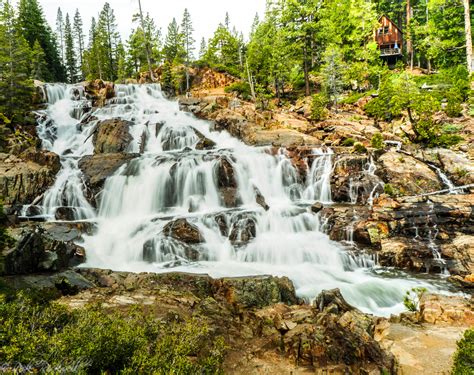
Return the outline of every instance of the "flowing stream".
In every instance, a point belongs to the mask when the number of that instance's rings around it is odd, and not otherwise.
[[[421,285],[433,290],[437,288],[434,284],[401,274],[396,275],[376,266],[368,256],[350,254],[343,246],[329,240],[319,215],[312,213],[310,207],[316,202],[331,203],[330,175],[332,170],[332,154],[330,150],[314,149],[306,179],[301,179],[283,149],[275,153],[269,148],[249,147],[225,132],[212,131],[211,124],[180,111],[177,103],[164,98],[158,85],[117,85],[115,98],[91,114],[98,119],[83,123],[91,107],[80,86],[48,85],[45,89],[48,101],[47,109],[41,112],[38,129],[44,147],[61,155],[62,169],[55,184],[44,196],[42,214],[52,221],[58,207],[74,207],[75,220],[90,220],[96,224],[94,235],[85,235],[82,244],[87,250],[87,267],[109,268],[113,270],[163,272],[178,271],[209,274],[214,277],[270,274],[289,277],[295,284],[297,294],[310,300],[324,289],[339,288],[348,301],[364,311],[386,316],[403,310],[402,299],[408,289]],[[78,163],[81,158],[94,152],[91,136],[99,120],[119,118],[133,122],[130,131],[133,139],[127,152],[142,153],[107,179],[97,207],[93,207],[84,196],[85,189]],[[163,228],[175,219],[184,219],[198,228],[203,240],[192,244],[185,244],[163,234]],[[236,185],[233,192],[236,204],[230,206],[223,201],[216,170],[223,161],[232,167]],[[210,150],[196,150],[199,137],[195,130],[215,142],[216,147]],[[268,209],[257,203],[259,196],[265,199]]]

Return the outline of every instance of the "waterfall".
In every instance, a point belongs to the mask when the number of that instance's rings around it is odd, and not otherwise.
[[[331,150],[315,148],[307,159],[307,173],[304,179],[283,149],[277,152],[268,147],[250,147],[225,132],[213,132],[209,123],[179,110],[177,103],[164,98],[158,85],[116,85],[116,98],[109,100],[104,107],[90,111],[90,104],[80,86],[48,85],[46,89],[49,105],[39,118],[38,132],[43,141],[43,147],[60,154],[63,166],[55,184],[45,195],[43,202],[43,214],[53,221],[58,207],[72,207],[76,220],[92,220],[97,223],[95,233],[84,235],[82,244],[87,252],[87,266],[127,271],[169,272],[174,271],[207,273],[214,277],[272,274],[278,276],[287,276],[294,282],[298,295],[310,300],[324,289],[339,288],[348,301],[362,310],[384,316],[403,310],[402,302],[405,291],[420,284],[432,290],[434,285],[408,277],[390,276],[376,268],[371,257],[351,254],[324,233],[320,216],[311,212],[310,206],[317,201],[331,205],[331,179],[333,154]],[[107,179],[96,209],[85,199],[83,178],[78,166],[79,159],[94,152],[91,135],[100,120],[119,118],[133,123],[130,130],[133,140],[128,150],[141,155],[123,166]],[[196,238],[186,243],[168,235],[169,225],[179,219],[188,224]],[[204,136],[216,145],[210,149],[198,149],[197,145]],[[95,120],[88,122],[80,120],[92,114]],[[375,173],[370,162],[366,173]]]

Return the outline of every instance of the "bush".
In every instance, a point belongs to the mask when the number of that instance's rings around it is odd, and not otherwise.
[[[450,117],[457,117],[461,116],[462,112],[462,104],[463,100],[462,95],[457,91],[458,90],[454,88],[449,90],[446,94],[447,104],[446,103],[445,113]]]
[[[467,330],[464,334],[463,338],[458,342],[457,346],[457,350],[454,356],[454,364],[452,374],[455,375],[472,375],[474,370],[474,329],[472,328]]]
[[[354,144],[353,149],[354,147],[354,152],[359,153],[367,153],[367,149],[362,143],[358,142]]]
[[[226,87],[225,86],[224,92],[229,93],[236,92],[242,99],[246,100],[250,100],[251,98],[251,90],[250,85],[246,82],[236,82],[232,84]]]
[[[343,145],[341,146],[347,147],[351,147],[355,144],[355,140],[352,138],[346,138],[341,144]]]
[[[420,306],[420,302],[423,296],[427,291],[427,289],[422,287],[418,287],[416,288],[412,288],[411,290],[407,291],[403,301],[404,305],[409,311],[414,312],[418,311]]]
[[[396,193],[394,187],[390,184],[388,183],[384,185],[384,193],[390,196],[391,197],[395,197],[396,195]]]
[[[376,149],[380,150],[384,148],[384,141],[383,137],[381,133],[375,133],[372,138],[371,141],[371,146]]]
[[[320,121],[326,118],[327,116],[327,110],[328,100],[326,96],[324,94],[320,93],[321,94],[317,94],[313,95],[312,99],[311,108],[311,120],[316,121]]]
[[[193,320],[183,323],[156,321],[137,308],[125,313],[110,313],[101,307],[97,306],[70,311],[63,306],[54,303],[38,304],[24,294],[20,294],[15,300],[0,304],[0,324],[2,331],[0,338],[0,361],[5,364],[31,364],[39,370],[62,368],[73,365],[75,373],[125,373],[129,374],[142,373],[198,373],[213,374],[220,373],[225,348],[222,339],[210,339],[207,327]]]

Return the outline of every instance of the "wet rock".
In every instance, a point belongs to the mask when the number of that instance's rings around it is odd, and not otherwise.
[[[440,251],[443,257],[448,260],[448,271],[453,275],[457,275],[466,276],[474,273],[474,235],[465,234],[461,233],[457,233],[452,241],[440,245]]]
[[[441,168],[454,183],[456,185],[468,185],[474,183],[474,162],[465,156],[463,153],[457,152],[443,148],[423,150],[422,155],[423,158]]]
[[[425,193],[434,192],[442,189],[442,186],[435,172],[429,168],[426,164],[418,160],[411,156],[395,152],[387,152],[379,158],[378,162],[380,163],[382,168],[377,173],[385,182],[390,184],[400,195],[415,195]]]
[[[60,271],[72,266],[82,263],[85,259],[85,252],[83,248],[75,244],[71,241],[62,241],[58,240],[48,233],[40,226],[16,230],[11,235],[17,240],[13,245],[2,251],[0,266],[0,274],[5,275],[28,274],[38,272],[47,272]]]
[[[256,237],[256,222],[254,217],[250,214],[244,214],[240,214],[233,218],[232,219],[232,226],[229,238],[233,245],[244,245],[246,244]]]
[[[106,179],[113,174],[123,165],[127,163],[131,160],[139,156],[138,154],[116,153],[110,153],[106,154],[99,154],[83,157],[79,162],[79,166],[84,176],[85,182],[93,196],[97,195],[103,188]],[[90,197],[92,201],[94,197]]]
[[[215,130],[226,130],[232,135],[238,138],[243,139],[249,137],[252,127],[248,123],[245,117],[231,110],[226,109],[219,113],[215,119]]]
[[[61,221],[74,221],[76,216],[76,209],[73,207],[58,207],[56,210],[55,215],[55,219]]]
[[[222,236],[226,237],[229,235],[229,231],[227,218],[225,214],[219,214],[215,216],[214,219],[217,224],[219,228],[219,232],[220,232]]]
[[[263,207],[267,212],[270,208],[266,202],[264,197],[258,188],[254,187],[255,192],[256,196],[256,203],[262,207]]]
[[[195,147],[195,149],[200,150],[207,150],[214,149],[216,145],[217,144],[213,141],[205,137],[202,133],[195,129],[193,129],[199,140]]]
[[[132,124],[131,122],[119,119],[109,119],[111,120],[106,120],[99,123],[93,137],[94,151],[96,154],[105,153],[118,153],[127,151],[128,148],[133,139],[133,138],[129,132],[129,129]]]
[[[379,264],[388,267],[395,267],[408,270],[420,272],[425,272],[429,270],[433,259],[433,254],[427,243],[426,243],[408,238],[397,237],[381,240],[381,249],[378,253]],[[438,267],[438,272],[442,271]],[[439,263],[437,266],[440,267]]]
[[[226,207],[236,207],[240,202],[240,198],[238,192],[238,187],[234,169],[231,163],[227,157],[223,156],[217,161],[215,168],[215,172],[218,187],[222,204]]]
[[[27,204],[33,202],[35,198],[44,193],[49,187],[53,185],[57,174],[60,168],[60,163],[59,156],[53,153],[42,151],[33,152],[29,151],[20,157],[6,154],[0,154],[0,194],[5,205],[20,204]]]
[[[372,198],[377,194],[383,193],[383,181],[369,170],[369,158],[364,155],[350,155],[345,154],[336,156],[333,171],[331,175],[331,189],[332,199],[336,202],[348,202],[366,204],[370,198]]]
[[[315,213],[319,213],[324,207],[324,205],[322,203],[318,202],[316,203],[314,203],[311,207],[311,212]]]
[[[85,83],[84,88],[86,93],[92,100],[94,107],[100,107],[104,106],[107,100],[113,98],[115,95],[115,85],[111,82],[106,82],[98,79],[93,81],[89,81]]]
[[[164,235],[175,239],[187,244],[196,244],[203,243],[204,239],[201,234],[198,228],[194,225],[190,223],[185,219],[178,219],[171,222],[166,225],[163,230]]]
[[[237,188],[237,182],[232,164],[226,157],[221,157],[216,165],[217,183],[219,188]]]

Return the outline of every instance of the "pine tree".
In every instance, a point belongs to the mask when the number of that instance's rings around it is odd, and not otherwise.
[[[14,123],[16,120],[20,120],[22,116],[29,108],[31,101],[33,90],[33,85],[29,76],[30,72],[30,65],[31,51],[18,26],[13,8],[8,1],[0,2],[0,112]]]
[[[47,65],[45,59],[45,54],[38,41],[35,41],[32,51],[31,59],[32,71],[32,78],[40,81],[44,81],[48,74],[47,69]]]
[[[193,37],[193,32],[194,30],[192,24],[191,17],[189,13],[187,7],[184,11],[183,18],[181,26],[181,30],[184,47],[185,54],[186,74],[186,91],[188,92],[190,88],[189,66],[192,56],[194,49],[194,45],[195,41]]]
[[[179,29],[178,25],[174,17],[172,21],[168,27],[168,31],[165,40],[163,53],[166,60],[172,63],[181,63],[185,58],[185,53],[183,40],[183,36]]]
[[[83,24],[81,16],[77,8],[76,10],[74,18],[73,30],[73,34],[77,48],[77,55],[79,58],[81,74],[82,79],[84,75],[82,72],[84,69],[83,52],[84,54],[84,39]]]
[[[59,47],[61,58],[61,60],[64,64],[65,58],[65,49],[64,28],[64,19],[62,11],[60,7],[58,7],[56,22],[56,36]]]
[[[226,12],[224,26],[225,24],[226,29],[230,31],[230,17],[228,12]]]
[[[94,42],[100,60],[100,69],[103,79],[114,81],[117,79],[117,67],[118,63],[117,54],[117,49],[120,42],[120,38],[117,28],[116,19],[113,10],[110,6],[110,4],[106,2],[100,14],[97,25],[95,38]]]
[[[206,53],[207,48],[207,44],[205,39],[204,36],[201,40],[199,53],[199,57],[202,61],[203,58]]]
[[[70,21],[69,14],[66,15],[64,30],[65,50],[65,62],[67,74],[68,79],[69,83],[75,83],[77,80],[77,62],[74,45],[74,40],[72,32],[72,29]]]
[[[27,41],[31,49],[37,39],[44,52],[48,70],[48,77],[45,78],[49,81],[57,81],[64,82],[66,79],[65,70],[62,64],[53,32],[46,22],[42,9],[37,0],[20,0],[19,5],[19,10],[18,19],[22,32],[23,36]]]

